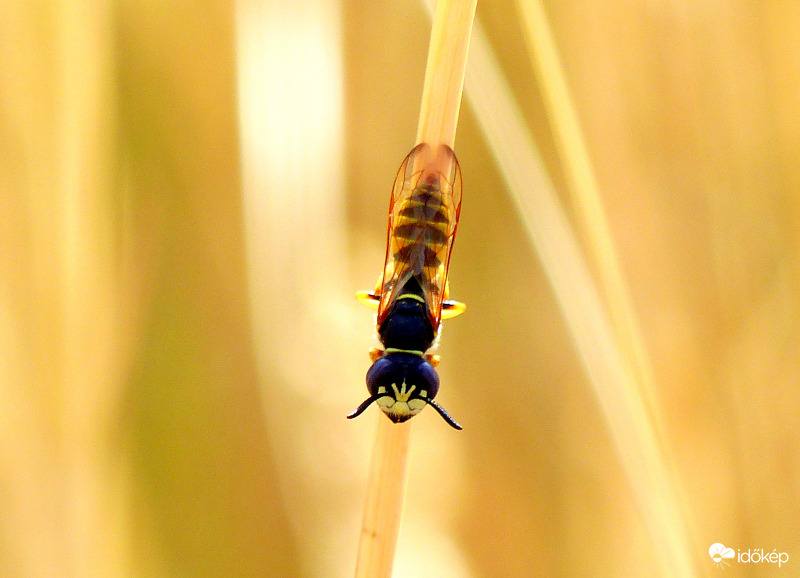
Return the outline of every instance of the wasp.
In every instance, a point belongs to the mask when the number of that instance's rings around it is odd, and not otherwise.
[[[434,399],[439,389],[439,377],[435,369],[440,358],[432,352],[438,344],[441,320],[456,316],[465,310],[465,304],[449,299],[448,270],[461,209],[462,181],[460,166],[452,149],[444,143],[435,148],[422,142],[410,152],[401,165],[394,183],[390,200],[385,262],[383,270],[374,291],[362,291],[357,294],[358,299],[377,308],[377,331],[382,347],[370,350],[370,357],[373,362],[365,378],[370,396],[347,418],[355,418],[374,402],[395,423],[405,422],[430,404],[453,428],[463,429]]]

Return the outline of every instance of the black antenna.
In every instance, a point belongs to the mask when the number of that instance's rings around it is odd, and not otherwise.
[[[348,415],[347,414],[347,419],[352,419],[357,417],[363,413],[368,407],[380,397],[379,395],[373,395],[368,398],[358,406],[358,408]]]
[[[444,408],[434,401],[434,400],[426,398],[425,401],[435,409],[452,428],[459,430],[463,430],[462,426],[455,421]]]

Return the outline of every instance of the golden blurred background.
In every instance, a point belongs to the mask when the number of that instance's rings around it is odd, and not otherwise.
[[[413,145],[431,26],[420,1],[251,0],[206,2],[6,1],[0,26],[0,575],[10,577],[203,576],[349,577],[353,571],[377,409],[352,422],[343,418],[366,397],[364,378],[374,340],[373,312],[355,302],[354,292],[372,287],[383,263],[387,203],[396,168]],[[709,545],[789,553],[787,565],[732,562],[725,576],[797,576],[800,559],[800,4],[788,0],[546,2],[547,14],[582,128],[653,380],[652,414],[639,416],[660,434],[660,463],[680,510],[671,529],[694,575],[715,575]],[[664,504],[630,480],[636,465],[609,424],[610,401],[587,378],[587,363],[564,316],[559,286],[542,266],[526,209],[510,191],[509,170],[485,126],[504,111],[491,100],[514,102],[525,119],[513,125],[536,145],[572,228],[588,255],[592,241],[580,227],[581,207],[568,190],[517,5],[509,0],[479,1],[477,16],[508,87],[477,104],[485,60],[471,60],[456,147],[464,177],[463,211],[450,274],[453,297],[468,304],[467,314],[444,325],[439,400],[465,428],[455,433],[431,410],[414,419],[407,497],[394,571],[401,577],[669,576],[674,548],[662,547],[644,512]]]

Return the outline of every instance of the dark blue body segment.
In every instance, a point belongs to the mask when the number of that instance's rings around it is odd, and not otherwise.
[[[413,298],[405,298],[401,295],[394,303],[386,319],[378,330],[383,347],[424,352],[431,347],[434,339],[434,334],[425,303]],[[408,284],[419,287],[417,281],[413,279]],[[411,291],[404,291],[404,294],[412,293],[416,295],[422,294],[420,289],[419,293]]]
[[[379,334],[386,351],[375,360],[366,377],[367,386],[370,396],[355,411],[348,415],[348,420],[357,417],[373,402],[377,402],[389,419],[396,423],[404,422],[420,412],[426,403],[431,406],[455,429],[463,429],[434,399],[439,389],[439,376],[424,353],[431,347],[435,337],[427,306],[418,280],[413,277],[408,280],[379,328]]]

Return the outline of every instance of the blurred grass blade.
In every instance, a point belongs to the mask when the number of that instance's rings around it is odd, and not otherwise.
[[[110,81],[114,60],[113,21],[109,4],[102,2],[6,3],[0,35],[0,90],[4,105],[0,117],[3,134],[0,150],[0,231],[4,232],[0,256],[0,301],[11,304],[0,312],[0,461],[3,491],[0,514],[5,524],[0,552],[1,574],[97,576],[111,574],[129,559],[126,498],[130,487],[127,472],[119,466],[122,449],[113,424],[122,387],[120,377],[131,353],[132,335],[123,324],[133,315],[114,242],[116,216],[110,198],[116,174],[115,87]]]
[[[658,573],[665,576],[690,576],[695,574],[689,547],[687,526],[681,516],[683,509],[670,475],[631,360],[620,343],[568,220],[562,209],[520,112],[481,27],[476,23],[471,57],[467,72],[467,94],[517,206],[531,241],[537,250],[588,376],[605,416],[633,491],[633,495],[653,541],[653,549],[658,552]]]
[[[301,557],[303,576],[341,575],[352,571],[352,558],[339,555],[351,547],[352,538],[341,537],[354,523],[342,513],[360,507],[361,499],[331,487],[331,472],[355,477],[332,447],[358,447],[358,428],[346,427],[344,418],[351,402],[333,384],[363,384],[364,348],[354,347],[364,313],[354,298],[347,260],[347,202],[345,194],[344,73],[341,3],[327,0],[237,0],[236,5],[236,38],[245,238],[253,336],[255,344],[265,428],[275,460],[278,501],[285,509],[292,537],[286,541],[296,546],[298,552],[314,552],[314,556]],[[339,416],[341,428],[330,425]]]
[[[644,394],[650,416],[660,434],[662,429],[661,419],[652,370],[640,329],[636,320],[608,225],[595,176],[577,116],[542,3],[538,0],[517,0],[517,6],[522,18],[524,36],[541,89],[545,107],[575,213],[588,241],[587,246],[609,314],[621,348],[631,367],[640,391]]]

